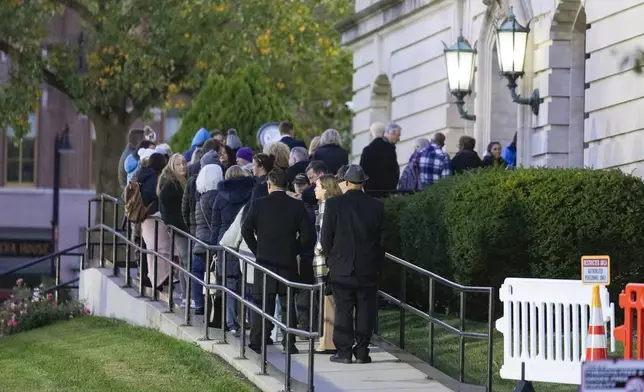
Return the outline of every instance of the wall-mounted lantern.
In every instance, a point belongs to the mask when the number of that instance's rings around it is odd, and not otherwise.
[[[523,105],[529,105],[535,115],[538,115],[540,103],[544,102],[539,95],[539,90],[536,88],[530,98],[524,98],[517,94],[516,90],[517,86],[516,82],[518,78],[524,76],[524,67],[528,38],[530,32],[529,23],[527,27],[522,26],[516,19],[511,6],[508,15],[501,25],[496,28],[497,50],[499,64],[500,74],[508,80],[508,84],[513,102]]]
[[[464,107],[464,97],[471,94],[472,90],[472,85],[475,72],[476,57],[477,52],[461,34],[457,39],[457,43],[450,47],[443,43],[446,62],[449,89],[452,95],[456,96],[456,102],[461,118],[471,121],[475,121],[477,116],[468,114]]]

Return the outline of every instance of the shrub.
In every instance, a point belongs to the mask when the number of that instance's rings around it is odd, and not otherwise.
[[[181,127],[171,140],[173,151],[183,151],[189,147],[196,131],[203,127],[209,130],[218,128],[225,132],[228,128],[235,128],[244,146],[257,146],[256,135],[260,126],[269,121],[280,121],[286,118],[286,111],[281,98],[273,87],[265,82],[266,77],[261,69],[257,65],[240,69],[231,77],[216,75],[210,77],[191,106],[182,116],[182,123]]]
[[[641,267],[644,256],[644,231],[639,228],[644,219],[644,182],[640,179],[617,170],[565,169],[532,168],[508,171],[493,168],[479,170],[442,180],[421,193],[407,197],[398,217],[388,217],[400,227],[400,246],[397,254],[409,261],[465,285],[489,285],[498,288],[506,277],[523,277],[579,279],[581,255],[606,254],[611,255],[612,292],[617,293],[627,283],[644,279],[644,271]],[[414,279],[410,287],[413,297],[426,305],[427,287]],[[387,203],[400,203],[392,200]]]
[[[43,284],[33,290],[29,287],[25,285],[22,279],[18,279],[11,295],[10,299],[0,305],[0,337],[41,327],[59,321],[81,316],[89,312],[79,301],[71,300],[57,304],[54,300],[52,293],[45,293]]]

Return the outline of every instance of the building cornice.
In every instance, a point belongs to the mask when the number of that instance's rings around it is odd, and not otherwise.
[[[347,46],[365,38],[374,33],[392,24],[408,17],[438,1],[436,0],[380,0],[365,8],[355,13],[348,18],[337,23],[335,27],[342,35],[342,45]]]

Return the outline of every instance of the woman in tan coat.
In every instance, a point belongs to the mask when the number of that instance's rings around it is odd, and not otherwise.
[[[331,198],[342,194],[341,190],[338,185],[338,180],[332,175],[323,175],[316,181],[315,195],[318,200],[318,208],[316,222],[316,229],[318,233],[318,238],[322,226],[325,206],[325,201]],[[330,290],[330,285],[325,285],[325,297],[323,314],[324,324],[319,346],[315,352],[322,353],[333,353],[336,349],[333,343],[334,315],[334,302]],[[326,282],[328,271],[325,258],[322,254],[322,248],[319,240],[314,248],[315,256],[313,264],[314,274],[318,282]]]

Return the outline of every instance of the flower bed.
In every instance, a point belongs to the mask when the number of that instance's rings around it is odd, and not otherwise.
[[[54,323],[58,321],[71,319],[89,313],[89,312],[79,300],[72,300],[59,303],[56,302],[53,294],[46,292],[43,284],[35,288],[31,288],[24,283],[23,279],[18,279],[9,299],[0,304],[0,337],[37,328]]]

